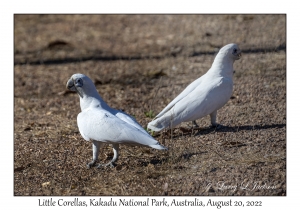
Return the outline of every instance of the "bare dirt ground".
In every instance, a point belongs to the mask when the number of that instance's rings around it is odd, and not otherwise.
[[[286,195],[286,15],[15,15],[14,32],[14,195],[21,195],[208,195]],[[76,117],[80,111],[78,95],[66,91],[65,85],[70,76],[75,73],[83,73],[92,78],[100,95],[112,107],[123,110],[129,114],[133,115],[144,128],[151,119],[150,110],[157,114],[191,82],[205,73],[212,63],[215,54],[220,47],[233,42],[238,43],[243,52],[242,59],[235,62],[234,91],[230,101],[218,112],[218,122],[225,127],[216,130],[210,127],[209,116],[197,121],[201,128],[197,130],[187,130],[191,123],[183,123],[171,132],[155,133],[154,137],[170,149],[166,152],[140,147],[121,146],[120,157],[114,168],[87,169],[86,164],[92,159],[92,145],[81,137],[77,127]],[[112,158],[112,149],[109,145],[100,151],[99,161],[106,162]]]

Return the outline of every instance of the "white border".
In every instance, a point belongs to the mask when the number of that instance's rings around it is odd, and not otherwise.
[[[245,2],[233,0],[195,1],[187,0],[178,2],[157,0],[147,1],[82,1],[78,2],[74,1],[60,1],[56,0],[46,1],[16,0],[14,1],[2,1],[1,6],[1,31],[0,35],[1,47],[1,83],[2,87],[1,92],[1,129],[5,136],[2,135],[1,156],[1,192],[1,202],[0,206],[13,208],[18,207],[24,208],[38,209],[38,199],[44,199],[52,197],[17,197],[13,196],[13,117],[13,27],[13,14],[18,13],[61,13],[65,14],[70,13],[124,13],[128,14],[139,13],[160,13],[164,14],[169,13],[175,14],[184,13],[210,14],[239,13],[276,13],[287,14],[287,67],[289,70],[287,72],[287,117],[288,121],[287,146],[287,196],[283,197],[196,197],[207,202],[208,199],[219,200],[239,200],[243,201],[252,200],[263,200],[263,209],[269,208],[272,209],[280,209],[299,205],[297,196],[299,189],[299,183],[296,178],[299,173],[298,161],[299,159],[297,132],[298,126],[296,119],[299,114],[299,105],[298,99],[300,95],[297,85],[299,83],[298,78],[300,70],[296,63],[299,59],[299,26],[300,18],[297,4],[289,3],[281,1],[257,1]],[[54,199],[60,199],[71,200],[75,197],[54,197]],[[90,197],[77,197],[81,200],[85,200],[89,201]],[[142,199],[145,197],[119,197],[129,199],[133,198]],[[175,197],[178,200],[186,198],[191,199],[194,197]],[[173,197],[167,197],[166,199],[171,201]],[[150,197],[153,198],[161,199],[164,197]]]

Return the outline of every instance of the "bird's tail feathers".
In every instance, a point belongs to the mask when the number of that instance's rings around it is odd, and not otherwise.
[[[159,144],[155,144],[157,145],[148,145],[151,147],[155,149],[162,150],[168,150],[167,147],[165,147]]]
[[[165,128],[162,124],[157,122],[157,120],[156,120],[149,122],[147,126],[148,129],[153,131],[158,132]]]

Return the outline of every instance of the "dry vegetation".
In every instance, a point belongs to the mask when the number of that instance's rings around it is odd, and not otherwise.
[[[281,195],[286,195],[286,15],[15,15],[14,30],[14,170],[14,195]],[[77,115],[80,111],[78,95],[65,91],[65,84],[71,75],[78,72],[86,74],[93,79],[102,98],[112,107],[124,110],[135,117],[144,128],[151,119],[145,115],[152,110],[156,114],[191,82],[206,72],[212,63],[216,50],[224,45],[233,42],[238,43],[243,52],[242,59],[235,62],[234,91],[232,98],[218,113],[218,120],[224,127],[217,130],[209,127],[209,116],[197,121],[201,128],[197,130],[187,130],[191,123],[184,123],[172,131],[155,134],[155,138],[170,149],[167,153],[146,148],[121,146],[121,155],[114,168],[87,169],[86,164],[92,159],[92,145],[81,137],[78,131],[76,120]],[[260,185],[273,186],[273,189],[242,190],[239,186],[248,182],[251,189],[256,181]],[[100,151],[100,161],[108,161],[112,156],[112,148],[108,146]],[[238,185],[237,190],[219,189],[222,182],[228,186]]]

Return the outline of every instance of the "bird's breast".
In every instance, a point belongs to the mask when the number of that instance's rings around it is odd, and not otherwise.
[[[206,87],[202,87],[204,88],[198,92],[197,99],[192,100],[191,103],[194,106],[199,108],[196,109],[202,110],[206,110],[204,114],[208,114],[215,110],[219,109],[220,108],[226,103],[227,103],[231,96],[233,91],[233,84],[232,80],[225,78],[220,78],[213,80],[209,83],[206,84]]]

